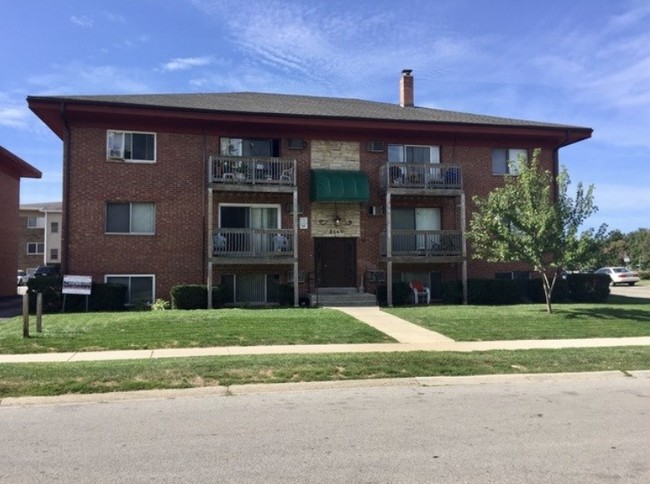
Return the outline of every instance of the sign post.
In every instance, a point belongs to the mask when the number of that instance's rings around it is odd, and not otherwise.
[[[63,297],[62,313],[64,311],[67,294],[85,295],[86,299],[85,310],[88,311],[89,299],[92,287],[92,276],[65,275],[63,279],[62,291]]]

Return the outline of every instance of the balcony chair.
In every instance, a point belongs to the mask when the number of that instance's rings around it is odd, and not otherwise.
[[[287,237],[281,234],[276,234],[273,238],[273,246],[274,252],[286,252],[290,249],[289,242]]]
[[[227,245],[227,240],[223,235],[219,234],[214,234],[213,239],[213,255],[218,255],[219,253],[223,253],[226,251]]]
[[[414,303],[419,304],[421,300],[426,300],[426,304],[430,304],[430,289],[422,284],[420,281],[411,281],[410,286],[413,291]]]

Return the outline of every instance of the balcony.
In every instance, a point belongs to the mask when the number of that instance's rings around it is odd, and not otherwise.
[[[438,195],[458,195],[462,189],[462,171],[460,165],[444,164],[420,163],[388,162],[381,167],[380,178],[381,187],[397,194]]]
[[[250,191],[291,192],[296,188],[296,160],[268,157],[210,156],[210,182],[213,189],[224,191]]]
[[[294,231],[290,229],[257,229],[235,228],[219,228],[214,230],[212,239],[213,243],[212,252],[213,262],[223,264],[279,264],[294,263]]]
[[[462,231],[408,230],[392,230],[392,258],[394,262],[416,263],[425,262],[457,262],[463,259]],[[387,256],[386,232],[382,232],[381,253],[383,257]]]

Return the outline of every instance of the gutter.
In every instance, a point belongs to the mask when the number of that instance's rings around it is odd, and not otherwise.
[[[61,258],[61,266],[62,274],[67,274],[69,247],[69,233],[70,219],[69,215],[70,211],[69,194],[69,187],[70,183],[69,178],[71,132],[66,113],[66,106],[65,101],[61,101],[60,106],[60,113],[65,129],[63,160],[63,186],[62,209],[62,225]]]

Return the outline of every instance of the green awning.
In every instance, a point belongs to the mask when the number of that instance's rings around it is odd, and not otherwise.
[[[328,202],[365,202],[369,200],[369,185],[367,175],[361,171],[335,170],[311,170],[311,201]]]

